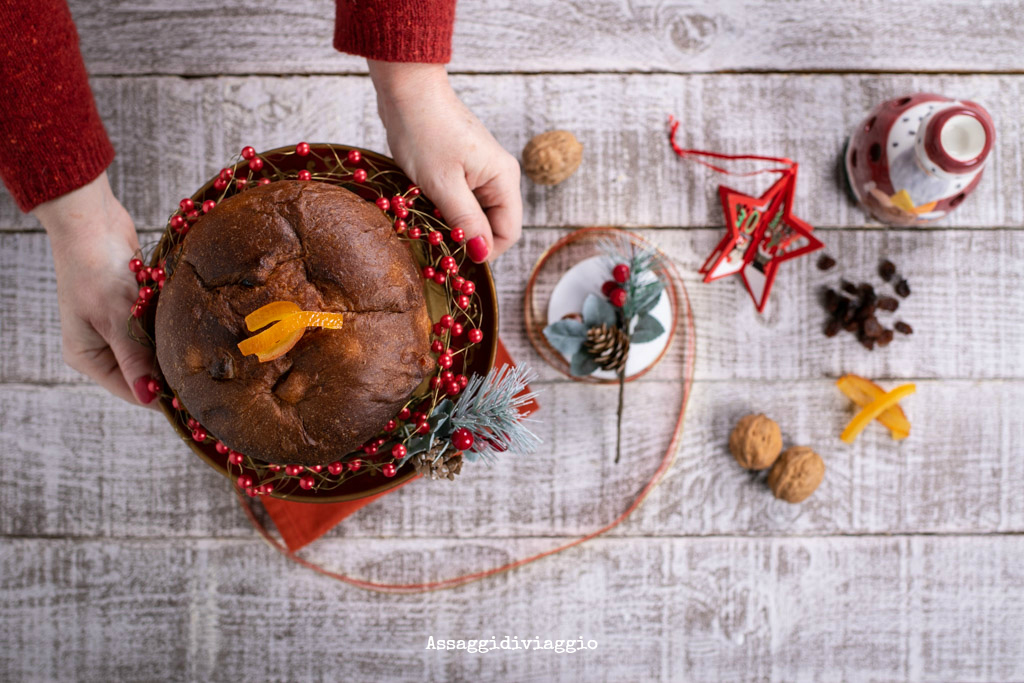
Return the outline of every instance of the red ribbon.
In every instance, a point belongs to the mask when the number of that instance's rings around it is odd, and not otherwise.
[[[795,167],[796,163],[785,157],[772,157],[753,155],[731,155],[701,150],[689,149],[682,148],[676,141],[676,134],[681,122],[670,115],[669,119],[670,129],[669,140],[674,152],[682,158],[693,161],[722,174],[740,177],[747,177],[767,173],[784,173]],[[705,157],[723,160],[743,160],[764,161],[785,164],[784,168],[772,168],[742,173],[731,171],[695,157]]]

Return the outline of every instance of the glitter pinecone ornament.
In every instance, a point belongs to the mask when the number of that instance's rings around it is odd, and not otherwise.
[[[584,350],[591,356],[596,364],[603,370],[618,371],[624,367],[628,354],[630,342],[628,334],[617,326],[602,324],[589,328],[583,346]]]
[[[430,480],[446,479],[453,480],[461,471],[463,460],[462,453],[449,451],[439,457],[439,454],[446,444],[440,444],[427,451],[412,456],[411,461],[418,474]]]

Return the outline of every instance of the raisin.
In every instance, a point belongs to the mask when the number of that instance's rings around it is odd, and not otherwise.
[[[858,287],[858,293],[862,298],[867,299],[873,299],[877,298],[874,287],[870,284],[866,282],[861,282]]]
[[[840,304],[841,297],[832,288],[825,290],[825,308],[829,313],[834,314],[838,311]]]
[[[893,331],[885,328],[876,340],[877,345],[880,347],[885,347],[892,342],[894,336]]]
[[[893,297],[883,296],[877,300],[877,308],[883,310],[892,312],[897,310],[899,306],[899,301]]]
[[[874,339],[880,337],[884,329],[878,321],[876,317],[873,315],[864,320],[862,326],[861,330],[864,336]]]
[[[859,338],[860,343],[869,350],[874,350],[875,341],[874,339],[861,335]]]
[[[836,265],[836,260],[827,254],[824,254],[819,257],[817,264],[819,270],[825,271],[830,269]]]
[[[894,326],[896,330],[903,334],[908,335],[913,334],[913,328],[908,324],[902,321],[898,321]]]
[[[856,316],[858,309],[854,306],[849,304],[843,315],[842,320],[844,324],[856,324]]]
[[[836,318],[831,318],[825,326],[824,332],[825,336],[830,337],[836,336],[842,328],[842,324],[840,320]]]
[[[849,294],[856,297],[859,293],[857,287],[852,283],[845,280],[841,280],[841,286],[842,290]]]
[[[857,308],[854,319],[858,321],[863,321],[875,314],[876,307],[874,303],[870,302],[871,303],[866,303]]]
[[[905,298],[909,296],[911,292],[909,285],[906,279],[901,279],[894,287],[895,291],[900,297]]]
[[[878,272],[882,279],[889,282],[896,273],[896,267],[892,262],[887,259],[883,259],[880,264]]]
[[[844,329],[849,332],[856,332],[860,326],[859,322],[853,321],[845,322]]]

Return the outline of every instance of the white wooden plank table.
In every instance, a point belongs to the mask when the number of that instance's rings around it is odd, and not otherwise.
[[[1024,283],[1024,6],[1018,0],[903,3],[739,0],[719,2],[464,0],[458,11],[452,81],[459,93],[508,149],[517,152],[531,135],[552,128],[572,129],[585,145],[584,165],[556,189],[523,184],[526,229],[522,241],[496,263],[502,337],[515,357],[540,371],[544,451],[465,471],[458,485],[417,483],[358,513],[304,553],[323,565],[379,581],[419,581],[487,568],[567,541],[616,516],[647,479],[668,436],[653,428],[669,419],[683,359],[668,357],[655,378],[629,385],[623,466],[614,467],[614,390],[568,383],[535,356],[522,329],[522,292],[529,269],[544,249],[575,226],[601,224],[633,227],[663,246],[681,270],[692,301],[697,331],[696,377],[677,463],[639,511],[604,538],[517,571],[452,591],[413,596],[382,596],[343,586],[288,562],[259,541],[222,479],[185,450],[160,416],[117,401],[63,365],[49,246],[37,224],[0,196],[0,679],[5,680],[683,680],[1024,680],[1024,307],[1018,305]],[[364,63],[330,49],[333,9],[326,0],[262,1],[223,11],[192,0],[72,3],[101,113],[118,150],[111,182],[148,240],[178,201],[246,143],[262,149],[306,139],[344,141],[387,151]],[[837,276],[815,270],[812,258],[786,264],[765,316],[757,316],[738,282],[700,283],[695,272],[722,232],[713,176],[674,158],[663,134],[668,113],[680,117],[684,144],[722,151],[780,154],[800,161],[797,213],[814,224],[850,278],[868,279],[883,254],[909,276],[914,291],[899,313],[915,327],[914,336],[869,354],[850,337],[826,339],[814,291]],[[880,100],[917,89],[978,98],[994,113],[999,138],[981,186],[952,217],[926,230],[880,228],[851,205],[837,178],[836,160],[850,126]],[[796,507],[773,500],[760,479],[735,467],[725,442],[737,416],[766,410],[781,423],[787,442],[814,445],[827,461],[826,481],[811,499]],[[916,381],[919,392],[907,402],[914,435],[896,445],[879,429],[870,429],[850,448],[836,438],[851,412],[833,380],[848,370],[887,382]],[[505,637],[597,640],[595,651],[448,653],[425,650],[427,640]]]

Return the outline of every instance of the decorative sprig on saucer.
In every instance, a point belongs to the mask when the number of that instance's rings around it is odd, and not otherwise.
[[[628,252],[618,243],[608,241],[601,244],[613,278],[602,284],[602,296],[590,293],[584,301],[581,314],[566,317],[547,326],[543,332],[549,343],[570,359],[570,373],[577,376],[587,376],[600,369],[614,372],[618,378],[619,388],[617,418],[616,463],[621,459],[621,433],[626,365],[631,344],[654,341],[665,332],[664,326],[650,313],[660,301],[665,285],[655,274],[661,257],[656,249],[629,244]]]

